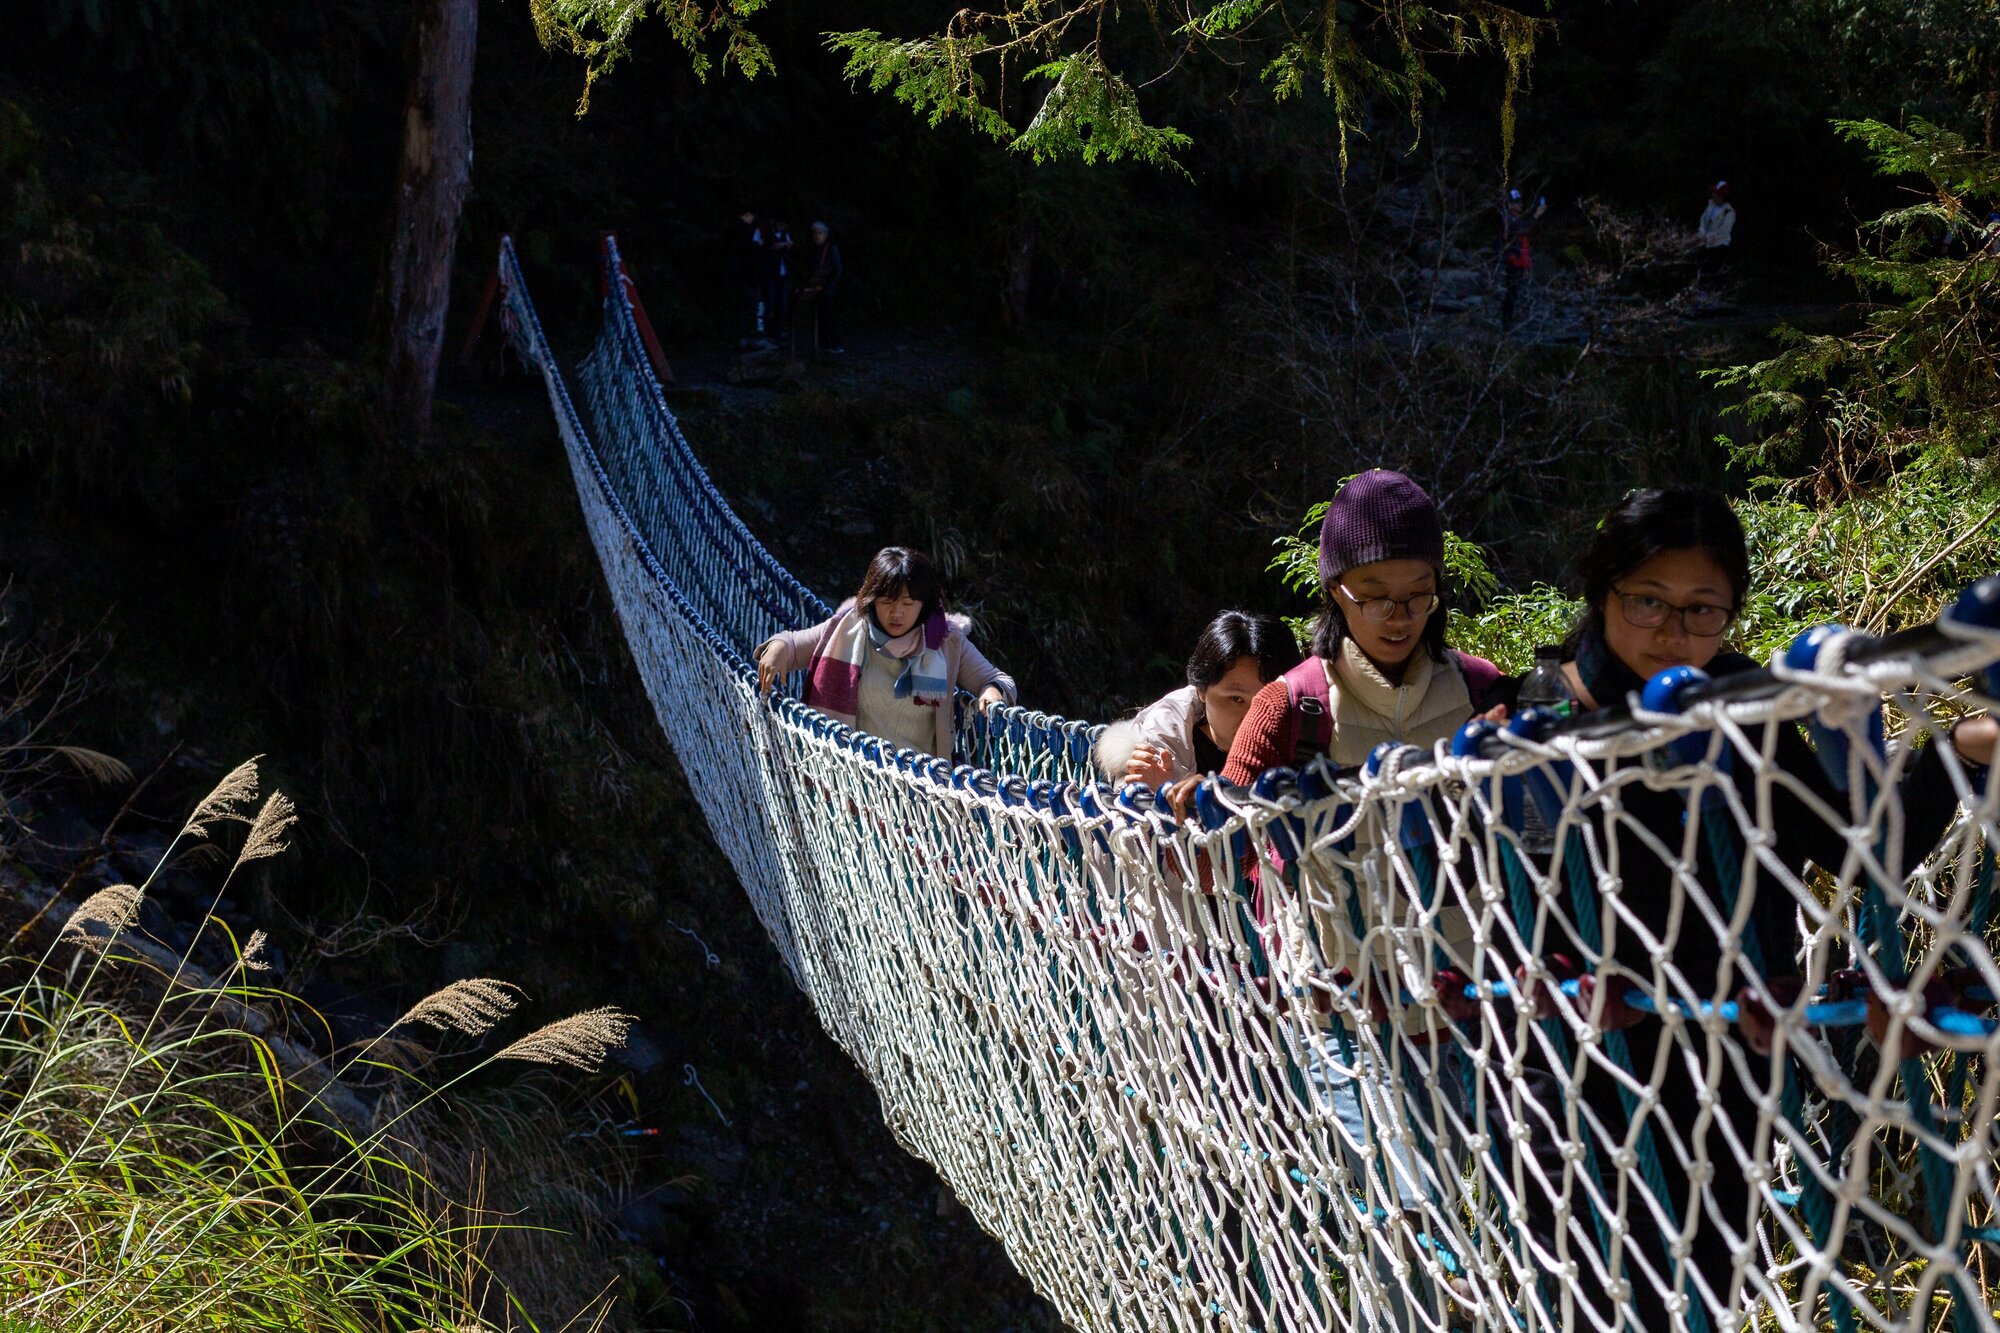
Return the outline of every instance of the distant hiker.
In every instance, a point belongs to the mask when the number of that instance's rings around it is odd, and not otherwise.
[[[794,242],[787,223],[781,219],[773,219],[763,231],[763,254],[765,275],[765,330],[774,335],[785,328],[790,302],[790,272]]]
[[[735,293],[737,312],[738,349],[749,349],[765,332],[763,317],[765,283],[763,237],[755,210],[742,210],[730,227],[726,261],[726,269]]]
[[[952,755],[955,687],[975,693],[980,709],[1016,701],[1014,680],[983,657],[969,640],[969,620],[947,614],[936,569],[922,553],[894,545],[876,553],[855,595],[843,602],[832,619],[810,628],[778,633],[757,650],[759,691],[768,693],[782,675],[798,669],[808,672],[802,701],[840,722],[916,751],[947,759]]]
[[[810,316],[817,330],[815,345],[832,354],[844,354],[837,316],[839,290],[843,274],[843,263],[838,245],[831,239],[829,226],[821,220],[811,225],[811,242],[802,253],[798,270],[802,281],[799,293],[800,316]]]
[[[1710,277],[1726,277],[1732,265],[1733,252],[1732,243],[1736,214],[1733,204],[1729,202],[1731,190],[1728,180],[1718,180],[1711,188],[1709,199],[1699,221],[1695,246],[1696,270],[1695,286],[1698,291],[1704,279]]]
[[[1256,694],[1300,659],[1290,630],[1274,617],[1229,610],[1218,614],[1201,634],[1185,667],[1187,684],[1140,710],[1133,718],[1111,724],[1097,743],[1096,756],[1106,779],[1116,785],[1135,780],[1152,787],[1221,771],[1236,733]]]
[[[1700,217],[1696,239],[1697,248],[1703,251],[1726,253],[1731,245],[1737,211],[1729,201],[1731,190],[1728,180],[1719,180],[1711,188],[1709,200]]]
[[[1509,189],[1502,222],[1500,251],[1504,284],[1500,322],[1503,330],[1510,329],[1514,321],[1520,291],[1533,267],[1532,235],[1535,224],[1547,210],[1546,198],[1538,199],[1532,213],[1528,211],[1521,190]]]
[[[1989,212],[1980,237],[1979,252],[1994,255],[2000,255],[2000,210]]]

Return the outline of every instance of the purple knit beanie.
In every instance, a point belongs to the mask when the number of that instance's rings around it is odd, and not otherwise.
[[[1336,493],[1326,509],[1320,537],[1319,570],[1322,584],[1330,588],[1352,568],[1382,560],[1415,559],[1432,564],[1442,578],[1444,541],[1441,522],[1431,497],[1413,481],[1399,472],[1375,469],[1353,478]]]

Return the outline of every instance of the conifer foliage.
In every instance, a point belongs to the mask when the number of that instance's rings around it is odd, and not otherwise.
[[[1218,62],[1255,71],[1278,100],[1316,90],[1333,101],[1344,162],[1347,138],[1360,130],[1372,99],[1396,101],[1419,126],[1425,100],[1439,93],[1435,62],[1497,51],[1506,64],[1502,138],[1511,147],[1513,98],[1549,20],[1530,8],[1487,0],[1360,0],[1345,4],[1292,4],[1282,0],[1145,0],[1133,6],[1105,0],[967,5],[933,32],[911,35],[868,29],[828,32],[827,44],[845,57],[848,77],[894,97],[934,125],[958,120],[1040,162],[1065,159],[1091,163],[1129,160],[1170,167],[1190,140],[1180,129],[1148,120],[1140,97],[1147,85],[1199,62]],[[733,65],[751,77],[771,67],[770,54],[750,25],[769,0],[730,0],[709,7],[673,0],[538,0],[533,11],[544,43],[577,51],[589,60],[588,84],[627,54],[633,33],[647,11],[659,12],[675,40],[692,53],[698,74]]]
[[[1740,466],[1760,476],[1771,500],[1760,508],[1768,545],[1790,563],[1786,581],[1799,603],[1846,613],[1873,630],[1929,615],[1963,582],[2000,564],[2000,424],[2000,226],[1988,227],[1986,212],[2000,196],[2000,154],[1920,119],[1901,129],[1873,120],[1853,120],[1836,127],[1867,150],[1881,173],[1917,183],[1911,201],[1861,226],[1854,248],[1828,253],[1827,264],[1869,300],[1858,328],[1821,334],[1782,329],[1778,350],[1768,359],[1718,372],[1720,384],[1747,394],[1742,407],[1753,437],[1730,445]]]

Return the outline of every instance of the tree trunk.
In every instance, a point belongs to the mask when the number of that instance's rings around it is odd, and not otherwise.
[[[478,0],[415,0],[414,56],[404,116],[403,148],[397,183],[384,291],[388,357],[388,400],[393,419],[417,438],[427,434],[443,343],[453,261],[462,207],[470,184],[472,153],[470,106],[476,39]]]
[[[1024,216],[1008,244],[1002,293],[1003,327],[1010,332],[1022,332],[1028,323],[1029,301],[1038,236],[1038,230]]]

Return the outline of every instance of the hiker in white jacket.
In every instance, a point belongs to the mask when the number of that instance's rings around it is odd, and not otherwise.
[[[1726,250],[1732,243],[1733,228],[1736,220],[1736,211],[1729,201],[1730,185],[1726,180],[1716,181],[1711,189],[1708,203],[1700,217],[1696,239],[1697,248],[1706,251]]]
[[[1154,787],[1221,770],[1237,729],[1257,692],[1296,661],[1298,654],[1293,634],[1274,617],[1231,610],[1220,613],[1203,631],[1187,663],[1187,684],[1140,710],[1134,717],[1107,726],[1096,747],[1096,760],[1107,781],[1117,786],[1133,780]]]

